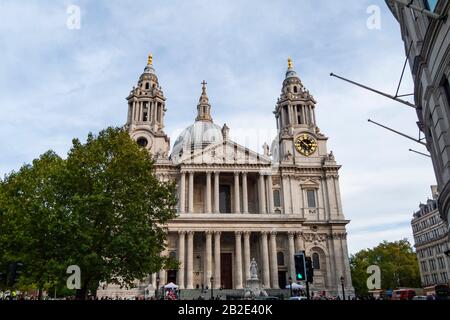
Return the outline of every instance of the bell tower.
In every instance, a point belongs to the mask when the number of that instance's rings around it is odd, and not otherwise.
[[[282,86],[281,94],[277,101],[274,113],[276,119],[278,134],[278,148],[276,148],[277,155],[276,156],[280,163],[293,164],[303,162],[310,162],[315,158],[326,155],[326,137],[320,133],[320,129],[317,127],[315,114],[316,100],[304,86],[294,69],[292,58],[288,58],[288,66]]]
[[[148,57],[147,65],[139,79],[137,85],[131,91],[127,98],[128,104],[128,114],[126,126],[132,138],[142,147],[146,148],[152,154],[154,158],[168,158],[168,154],[170,145],[170,140],[164,131],[164,117],[166,110],[165,103],[166,99],[160,86],[153,65],[153,58],[151,54]]]

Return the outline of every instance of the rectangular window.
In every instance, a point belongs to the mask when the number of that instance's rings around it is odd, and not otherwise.
[[[316,201],[315,190],[307,190],[307,195],[308,207],[311,208],[316,208]]]
[[[274,206],[277,207],[281,207],[280,191],[278,190],[274,190],[273,192],[274,202]]]
[[[447,101],[447,105],[450,109],[450,86],[449,81],[447,77],[444,77],[441,83],[442,88],[443,88]]]

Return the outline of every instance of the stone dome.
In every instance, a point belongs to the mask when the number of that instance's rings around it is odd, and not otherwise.
[[[221,127],[217,125],[210,121],[196,121],[194,124],[184,129],[175,141],[171,155],[171,157],[176,163],[181,158],[184,153],[194,150],[202,149],[211,144],[215,144],[223,142],[223,137]]]

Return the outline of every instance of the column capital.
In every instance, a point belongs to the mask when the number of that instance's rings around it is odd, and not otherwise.
[[[277,231],[271,230],[273,231],[270,231],[271,236],[276,236],[277,235]]]
[[[244,238],[245,237],[249,237],[251,235],[251,231],[243,231]]]
[[[190,230],[186,232],[188,236],[193,236],[195,232],[191,230]]]
[[[211,230],[210,230],[206,230],[204,231],[205,235],[211,235],[215,232]]]
[[[214,235],[216,235],[220,236],[222,232],[220,231],[213,231]]]
[[[185,235],[186,233],[186,231],[184,230],[179,230],[178,233],[180,235]]]
[[[261,235],[266,236],[269,234],[269,231],[265,230],[263,230],[259,233],[261,233]]]
[[[234,176],[239,176],[241,172],[239,171],[234,171]]]
[[[289,238],[293,238],[297,233],[298,232],[292,231],[288,231],[288,236]]]
[[[211,176],[212,175],[212,171],[206,171],[206,175]]]
[[[241,171],[241,173],[243,176],[247,176],[248,174],[248,172],[246,171]]]
[[[301,231],[296,231],[295,234],[297,237],[303,237],[303,232]]]
[[[235,236],[240,236],[244,233],[242,231],[235,231]]]
[[[215,170],[211,172],[215,173],[213,174],[216,176],[220,175],[221,171],[217,170]]]

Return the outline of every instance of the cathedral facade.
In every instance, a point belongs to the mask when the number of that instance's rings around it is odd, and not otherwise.
[[[206,83],[203,82],[195,121],[180,134],[171,148],[169,138],[164,131],[164,117],[166,110],[166,100],[160,85],[150,56],[146,67],[137,84],[127,97],[128,107],[127,127],[132,138],[149,151],[155,159],[156,175],[163,181],[176,181],[179,201],[177,217],[169,222],[166,250],[162,254],[176,258],[180,263],[178,270],[163,270],[148,277],[147,281],[154,288],[173,281],[181,289],[218,288],[235,290],[245,288],[246,280],[250,278],[250,265],[253,258],[257,262],[259,278],[266,289],[286,289],[290,278],[295,280],[294,253],[301,251],[312,257],[314,269],[314,281],[310,288],[314,292],[324,292],[328,295],[342,295],[342,281],[347,295],[354,295],[348,257],[346,226],[349,222],[343,215],[338,174],[340,167],[336,162],[332,152],[327,151],[327,138],[318,128],[315,114],[316,100],[303,85],[290,60],[274,112],[277,129],[277,134],[271,145],[265,144],[262,155],[231,140],[229,136],[230,127],[217,125],[212,119],[212,104],[207,96]]]

